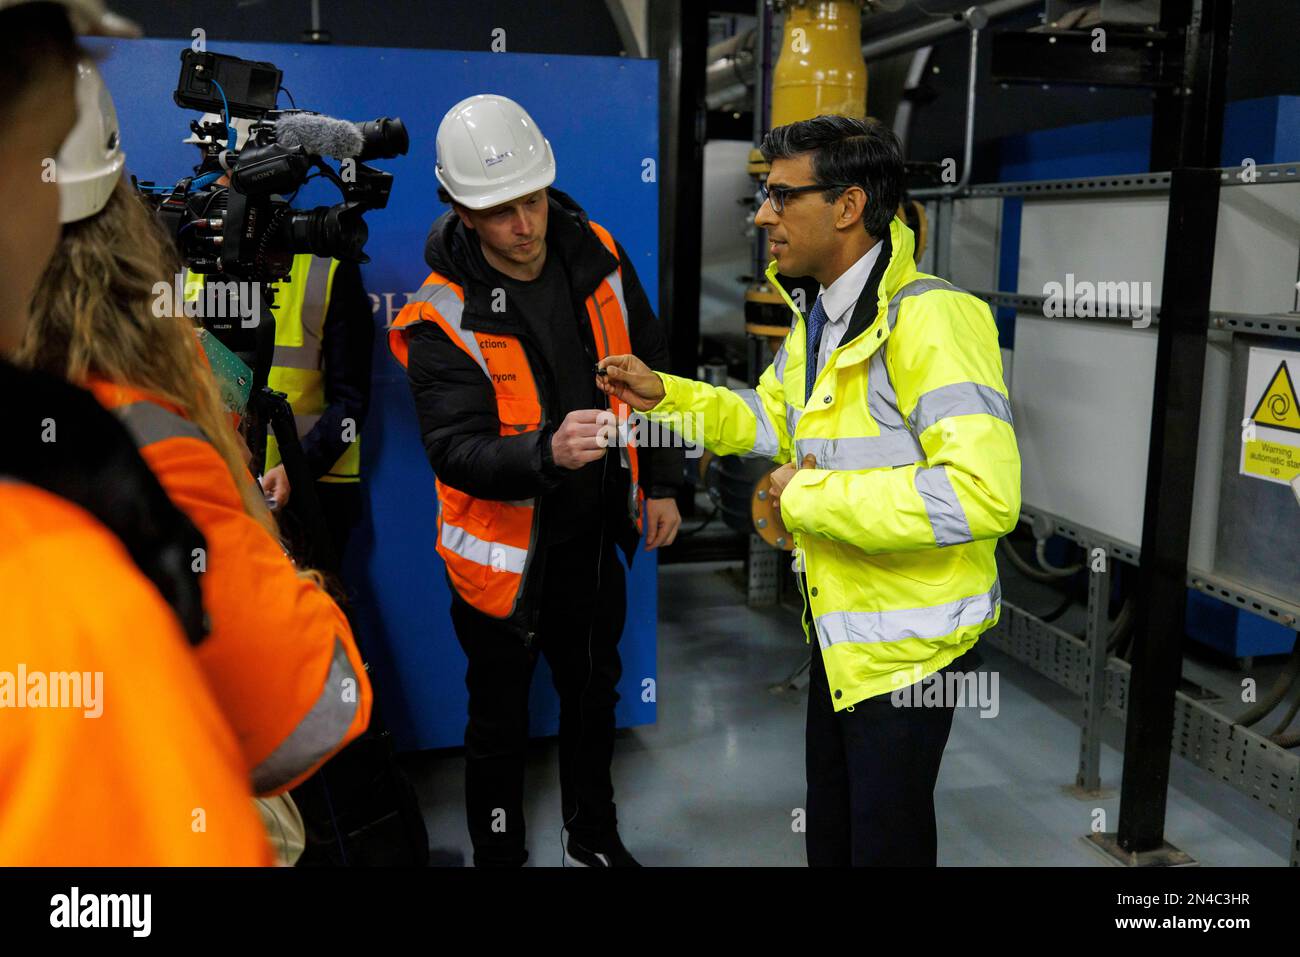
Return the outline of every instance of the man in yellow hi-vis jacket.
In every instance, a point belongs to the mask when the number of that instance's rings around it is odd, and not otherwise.
[[[772,165],[756,224],[767,229],[773,260],[767,275],[813,276],[823,288],[807,318],[792,303],[792,329],[756,389],[734,391],[651,371],[630,355],[603,359],[602,388],[656,420],[671,423],[687,415],[715,453],[762,455],[785,464],[772,476],[782,518],[795,540],[795,566],[805,597],[804,626],[813,650],[807,735],[807,851],[810,865],[935,864],[936,846],[933,791],[955,708],[952,694],[920,694],[920,687],[953,690],[941,672],[961,672],[977,665],[976,638],[999,619],[1000,591],[993,547],[1016,524],[1020,505],[1020,464],[994,321],[982,300],[915,269],[913,233],[894,215],[902,194],[902,154],[895,134],[875,121],[824,116],[773,129],[761,147]]]

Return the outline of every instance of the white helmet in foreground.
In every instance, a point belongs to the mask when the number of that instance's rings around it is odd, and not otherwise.
[[[112,98],[98,70],[92,63],[83,60],[78,64],[75,85],[78,119],[62,146],[56,162],[55,173],[60,192],[60,217],[63,224],[74,222],[95,215],[103,209],[122,175],[126,159],[120,143],[120,129]]]
[[[237,151],[246,145],[254,120],[240,117],[233,117],[228,125],[234,129],[236,137],[236,144],[232,146],[228,143],[228,133],[216,136],[216,141],[227,148]],[[181,142],[191,145],[207,145],[213,138],[192,132]],[[223,123],[223,115],[215,113],[204,113],[199,123]]]
[[[75,34],[112,37],[135,38],[142,36],[142,31],[138,25],[106,9],[103,0],[52,0],[66,10],[71,25]],[[0,0],[0,11],[26,5],[37,0]]]
[[[527,112],[513,100],[500,95],[482,94],[468,97],[450,109],[441,122],[436,138],[438,180],[455,201],[468,208],[478,210],[508,202],[548,186],[555,180],[556,164],[550,145]]]

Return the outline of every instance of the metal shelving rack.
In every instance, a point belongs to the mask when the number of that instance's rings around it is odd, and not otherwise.
[[[1102,794],[1099,769],[1101,718],[1107,712],[1127,722],[1131,665],[1105,653],[1106,617],[1111,567],[1109,559],[1101,571],[1090,572],[1086,639],[1081,640],[1005,600],[1001,621],[984,636],[991,644],[1083,698],[1083,724],[1075,792],[1092,799]],[[1241,725],[1209,704],[1180,691],[1175,693],[1171,750],[1291,822],[1290,864],[1300,867],[1300,756]],[[1169,193],[1172,176],[1168,171],[1101,177],[971,185],[951,200],[997,197],[1080,197],[1137,193]],[[1189,567],[1185,585],[1293,629],[1300,625],[1300,604],[1283,601],[1226,577]],[[1109,558],[1139,568],[1142,549],[1033,506],[1023,506],[1021,516],[1046,524],[1053,533],[1079,544],[1087,552],[1100,547]],[[1210,311],[1207,328],[1228,333],[1259,333],[1300,339],[1300,313],[1261,315]],[[1257,187],[1279,183],[1300,183],[1300,162],[1253,166],[1253,182],[1243,178],[1244,167],[1218,168],[1219,187]],[[993,306],[1004,306],[1042,316],[1045,297],[1014,292],[969,290]],[[1128,318],[1063,318],[1059,321],[1132,323]],[[951,230],[952,216],[939,216],[938,231]],[[1153,307],[1151,330],[1158,328],[1161,309]],[[936,241],[941,249],[950,242],[941,234]]]
[[[1290,865],[1300,867],[1300,757],[1177,688],[1178,673],[1170,674],[1170,654],[1177,654],[1178,637],[1156,620],[1147,634],[1156,646],[1141,663],[1149,680],[1142,699],[1131,703],[1134,666],[1106,653],[1106,620],[1112,559],[1141,569],[1141,547],[1030,506],[1021,513],[1090,551],[1101,548],[1109,559],[1089,575],[1087,634],[1082,640],[1004,600],[1001,621],[985,635],[991,644],[1083,698],[1083,724],[1074,793],[1094,799],[1100,795],[1100,736],[1102,715],[1109,713],[1126,721],[1125,788],[1118,834],[1095,842],[1126,861],[1191,862],[1163,840],[1168,754],[1176,753],[1291,822]],[[1206,278],[1198,291],[1179,302],[1181,327],[1166,334],[1187,336],[1187,316],[1206,315],[1200,341],[1210,332],[1267,334],[1300,339],[1300,312],[1265,315],[1215,311],[1207,308],[1219,190],[1300,182],[1300,163],[1204,168],[1164,172],[1026,182],[980,183],[931,197],[940,205],[934,232],[936,256],[950,264],[952,203],[968,198],[1083,198],[1120,194],[1170,194],[1193,227],[1190,245]],[[1179,141],[1175,165],[1197,166],[1197,157],[1218,153],[1217,133],[1197,141],[1196,121],[1218,109],[1217,125],[1222,126],[1223,47],[1197,64],[1195,54],[1225,40],[1213,33],[1231,21],[1231,4],[1226,0],[1198,0],[1190,31],[1209,21],[1208,36],[1189,37],[1185,76],[1197,78],[1194,103],[1186,103],[1194,83],[1182,88],[1183,104],[1166,103],[1153,137],[1169,131],[1170,113],[1182,111]],[[1293,629],[1300,623],[1300,603],[1287,602],[1210,571],[1187,567],[1184,585]],[[999,290],[970,290],[990,304],[1043,315],[1044,297]],[[1156,434],[1162,416],[1153,417],[1152,470],[1189,455],[1186,446],[1171,450]],[[1157,390],[1167,389],[1173,362],[1167,354],[1157,360]],[[1157,518],[1186,538],[1190,522],[1165,513]],[[1166,608],[1171,600],[1170,580],[1153,571],[1146,582],[1157,581]],[[1148,494],[1144,536],[1157,534],[1153,498]],[[1136,728],[1127,719],[1131,709],[1157,730]],[[1151,330],[1159,335],[1163,309],[1153,307]],[[1125,805],[1133,807],[1136,824],[1125,827]],[[1164,776],[1144,765],[1163,760]],[[1206,215],[1207,194],[1212,194],[1216,210]],[[1174,269],[1166,243],[1166,276]],[[1190,487],[1182,492],[1190,511]]]

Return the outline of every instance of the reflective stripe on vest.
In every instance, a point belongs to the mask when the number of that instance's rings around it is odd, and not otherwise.
[[[515,611],[536,543],[536,500],[512,502],[478,499],[435,478],[439,504],[437,549],[459,596],[474,608],[492,617],[507,618]],[[404,367],[408,356],[404,330],[417,321],[432,321],[480,368],[491,383],[496,397],[501,435],[515,435],[540,429],[543,417],[537,384],[522,345],[516,336],[472,331],[463,326],[465,289],[435,271],[407,302],[389,329],[389,348]],[[632,352],[620,265],[604,279],[585,303],[598,356]],[[620,462],[630,470],[629,509],[640,530],[641,516],[637,449],[620,444]],[[617,247],[608,232],[592,222],[593,230],[617,261]],[[622,421],[632,411],[616,399],[610,405]]]
[[[189,438],[208,442],[206,435],[193,422],[150,401],[137,401],[111,409],[132,436],[137,447],[142,449],[157,442],[172,438]]]
[[[930,607],[885,611],[857,612],[833,612],[815,617],[816,629],[822,649],[844,642],[870,643],[899,641],[913,638],[932,639],[948,635],[959,629],[983,624],[995,616],[1001,599],[1000,584],[996,578],[989,591]]]
[[[304,254],[295,255],[289,279],[276,284],[276,304],[273,309],[276,320],[275,347],[267,384],[271,388],[285,393],[292,409],[299,438],[306,436],[321,418],[326,406],[323,366],[324,328],[331,297],[333,279],[339,262]],[[343,484],[360,482],[360,436],[354,422],[350,429],[351,440],[339,458],[318,481]],[[272,468],[281,461],[275,435],[267,434],[266,468]]]
[[[340,689],[359,686],[355,672],[342,642],[336,637],[330,666],[317,700],[287,738],[252,771],[253,791],[262,794],[283,786],[302,773],[303,769],[317,764],[345,738],[355,716],[358,703],[347,701]]]

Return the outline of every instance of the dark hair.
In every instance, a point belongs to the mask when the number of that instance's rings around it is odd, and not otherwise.
[[[868,196],[862,219],[867,232],[878,238],[888,235],[889,226],[902,200],[904,176],[901,145],[893,131],[875,119],[860,119],[837,115],[824,115],[774,128],[765,136],[760,148],[765,160],[786,159],[813,152],[813,172],[817,182],[858,185]],[[827,202],[834,202],[844,192],[844,188],[830,188],[824,194]]]
[[[7,127],[17,101],[37,80],[60,69],[71,70],[82,55],[82,51],[71,28],[65,8],[59,4],[41,2],[22,5],[0,11],[0,121]]]

